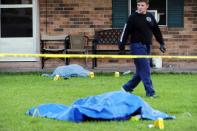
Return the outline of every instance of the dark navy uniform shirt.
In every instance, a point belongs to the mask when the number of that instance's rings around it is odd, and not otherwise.
[[[122,44],[122,46],[127,42],[128,36],[130,39],[130,43],[136,43],[140,42],[143,44],[152,44],[152,38],[153,34],[158,42],[162,45],[163,44],[164,46],[164,43],[161,32],[156,21],[154,17],[151,13],[147,12],[146,14],[140,14],[136,12],[129,16],[128,20],[124,27],[120,40],[120,47]]]

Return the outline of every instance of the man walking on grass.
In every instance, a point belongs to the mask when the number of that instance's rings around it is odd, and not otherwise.
[[[149,0],[137,0],[137,8],[136,12],[135,12],[129,16],[127,23],[125,25],[121,36],[119,45],[120,53],[124,53],[125,46],[124,46],[127,41],[128,38],[130,38],[129,43],[130,41],[130,50],[132,55],[150,55],[152,40],[153,33],[160,45],[160,49],[163,54],[166,50],[164,45],[165,45],[163,40],[161,32],[156,21],[154,17],[151,13],[147,12],[147,10],[149,6]],[[122,86],[122,90],[126,91],[127,92],[132,92],[137,85],[142,81],[144,85],[147,97],[155,97],[155,90],[154,90],[151,78],[150,63],[150,59],[142,58],[136,58],[135,57],[134,62],[136,69],[136,71],[132,79]]]

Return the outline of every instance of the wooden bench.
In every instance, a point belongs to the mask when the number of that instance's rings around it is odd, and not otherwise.
[[[121,35],[122,31],[122,29],[108,29],[106,30],[96,31],[95,34],[94,38],[92,42],[92,53],[95,54],[119,54],[119,50],[118,45]],[[92,61],[92,68],[98,67],[97,66],[97,58],[93,58]],[[127,48],[125,51],[126,54],[129,54],[129,50]]]
[[[41,39],[40,40],[41,44],[40,46],[40,50],[42,54],[62,54],[66,53],[66,50],[68,45],[67,38],[68,40],[68,35],[59,35],[55,36],[47,35],[41,35]],[[41,57],[41,67],[43,70],[44,66],[45,61],[49,59],[50,58],[47,58]],[[60,45],[50,46],[46,45],[50,43],[49,42],[58,42],[54,44],[58,44],[63,42],[63,45],[60,49]],[[66,60],[63,58],[58,58],[60,59],[64,61]],[[65,63],[67,63],[66,61]]]

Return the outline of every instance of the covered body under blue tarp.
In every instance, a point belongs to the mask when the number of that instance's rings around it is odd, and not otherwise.
[[[80,122],[88,120],[126,120],[130,118],[131,116],[136,115],[140,115],[142,120],[143,119],[155,120],[158,118],[171,119],[175,118],[175,116],[171,116],[167,114],[154,109],[149,106],[146,102],[141,99],[141,97],[128,93],[121,91],[113,91],[115,92],[111,92],[95,96],[92,96],[76,100],[74,103],[69,106],[66,106],[62,104],[42,104],[36,107],[29,109],[26,113],[26,114],[34,116],[38,116],[56,119],[58,120],[69,121]]]
[[[85,69],[81,66],[76,64],[69,64],[71,65],[61,66],[57,67],[53,72],[52,74],[44,74],[41,76],[46,76],[53,77],[57,75],[59,75],[59,76],[64,78],[75,77],[87,77],[89,74],[91,72]]]

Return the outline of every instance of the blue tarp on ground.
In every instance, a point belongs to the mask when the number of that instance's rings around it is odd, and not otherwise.
[[[71,65],[61,66],[57,67],[53,72],[53,73],[49,75],[50,74],[43,74],[43,76],[46,76],[53,77],[57,75],[59,75],[59,76],[64,78],[75,77],[87,77],[89,74],[91,72],[85,69],[81,66],[76,64],[69,64]]]
[[[92,96],[76,100],[74,103],[69,106],[66,106],[62,104],[42,104],[27,111],[26,114],[33,116],[38,116],[56,119],[58,120],[69,121],[80,122],[92,119],[101,120],[124,120],[128,119],[133,115],[140,115],[142,119],[156,120],[158,118],[170,119],[174,119],[175,117],[159,111],[152,108],[144,101],[143,101],[141,97],[128,93],[121,91],[113,91],[115,92],[111,92],[95,96]]]

